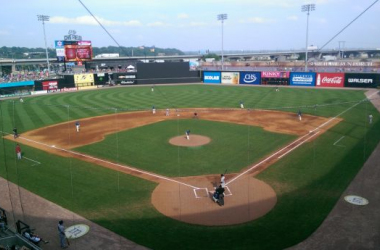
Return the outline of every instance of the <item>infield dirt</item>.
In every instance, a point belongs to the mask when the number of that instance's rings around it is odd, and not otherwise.
[[[331,119],[320,117],[305,115],[300,122],[296,114],[276,111],[252,110],[191,109],[187,111],[181,110],[175,110],[171,111],[172,116],[165,116],[165,111],[159,111],[154,115],[149,111],[121,113],[110,115],[81,119],[81,130],[78,134],[75,130],[75,121],[58,124],[23,133],[16,141],[35,147],[51,153],[66,157],[73,157],[155,182],[159,183],[152,195],[152,203],[159,211],[165,215],[187,223],[207,225],[229,225],[242,223],[253,220],[264,215],[274,207],[277,200],[275,191],[267,184],[252,177],[275,162],[277,158],[270,156],[254,169],[250,165],[239,173],[228,174],[226,178],[228,186],[225,199],[225,206],[220,207],[212,201],[211,196],[215,188],[219,183],[219,175],[207,176],[194,176],[168,179],[153,173],[143,172],[136,168],[128,166],[121,166],[111,162],[101,160],[81,154],[73,154],[70,149],[98,142],[104,139],[106,135],[170,119],[192,119],[195,110],[200,119],[248,125],[261,127],[266,130],[280,133],[296,135],[303,139],[284,148],[283,153],[292,150],[300,144],[315,139],[325,131],[340,122],[340,119]],[[240,177],[232,183],[228,184],[234,177]],[[316,134],[316,129],[326,122],[326,125],[318,129]],[[14,140],[9,135],[7,139]],[[175,115],[180,111],[180,116]]]

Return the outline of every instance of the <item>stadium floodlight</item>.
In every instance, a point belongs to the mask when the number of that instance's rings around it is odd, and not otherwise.
[[[46,54],[47,64],[48,72],[50,72],[50,66],[48,53],[46,37],[45,26],[45,21],[49,21],[49,19],[50,17],[46,15],[37,15],[38,19],[38,21],[42,21],[43,27],[44,36],[45,46]]]
[[[227,20],[227,14],[218,14],[217,16],[217,20],[220,21],[221,21],[222,25],[222,72],[224,69],[224,50],[223,35],[223,28],[224,20]]]
[[[310,12],[315,10],[315,4],[307,4],[302,6],[301,8],[302,12],[307,12],[307,19],[306,36],[306,44],[305,61],[305,72],[307,72],[308,68],[307,63],[308,65],[308,32],[309,16]]]

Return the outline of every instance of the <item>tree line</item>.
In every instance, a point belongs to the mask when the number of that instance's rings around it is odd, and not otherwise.
[[[120,46],[122,47],[114,46],[110,46],[106,47],[93,47],[93,56],[95,57],[96,55],[103,54],[118,53],[120,57],[137,56],[148,56],[169,55],[183,55],[184,53],[180,50],[173,48],[159,48],[150,46],[148,47],[128,47]],[[37,48],[15,47],[8,47],[4,46],[0,48],[0,59],[23,59],[42,58],[46,58],[46,53],[45,48]],[[50,59],[56,57],[56,51],[52,48],[48,48],[48,55]]]

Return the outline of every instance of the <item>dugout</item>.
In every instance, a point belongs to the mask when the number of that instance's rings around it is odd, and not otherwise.
[[[34,92],[34,81],[24,81],[22,82],[14,82],[4,83],[0,84],[0,97],[6,97],[19,96],[30,95],[33,90]]]
[[[201,77],[199,71],[190,70],[190,62],[165,62],[163,63],[137,63],[136,67],[137,69],[137,84],[148,84],[171,83],[186,83],[201,82]]]

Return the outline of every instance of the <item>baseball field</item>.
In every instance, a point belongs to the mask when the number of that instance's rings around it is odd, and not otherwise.
[[[317,229],[326,217],[380,140],[380,115],[371,103],[370,98],[379,98],[378,93],[367,99],[364,90],[354,90],[295,88],[281,88],[278,92],[271,87],[193,85],[155,86],[154,91],[148,86],[132,86],[30,97],[21,102],[17,99],[1,100],[1,130],[3,134],[0,173],[2,177],[141,245],[154,249],[262,249],[284,249],[304,240]],[[214,188],[219,185],[221,173],[226,173],[226,188],[225,205],[221,208],[210,199]],[[23,159],[17,161],[15,151],[16,142],[20,144],[23,152]],[[11,133],[15,126],[21,136],[15,140]],[[78,133],[75,129],[76,120],[82,124]],[[184,137],[187,130],[191,131],[189,141]],[[156,114],[151,113],[153,105],[157,110]],[[244,109],[240,109],[240,102],[244,102]],[[302,114],[301,120],[297,114],[300,110]],[[26,210],[23,219],[28,220]],[[372,114],[372,122],[367,118]]]

